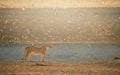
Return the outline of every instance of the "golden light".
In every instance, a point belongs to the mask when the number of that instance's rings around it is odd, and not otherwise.
[[[0,7],[3,8],[24,8],[22,7],[31,8],[65,8],[80,7],[120,7],[120,0],[1,0],[0,3]]]

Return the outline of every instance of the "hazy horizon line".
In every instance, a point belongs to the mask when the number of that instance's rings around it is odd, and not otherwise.
[[[24,11],[26,9],[73,9],[86,8],[120,8],[120,7],[70,7],[66,8],[58,7],[60,8],[56,7],[57,8],[48,7],[36,8],[26,7],[28,8],[24,7],[20,8],[22,7],[13,8],[9,7],[10,8],[1,8],[0,6],[0,9],[22,9]]]
[[[120,44],[120,42],[106,41],[91,41],[93,42],[86,41],[82,42],[84,41],[80,42],[36,42],[38,43],[32,42],[23,42],[25,43],[17,42],[12,43],[14,42],[9,43],[11,42],[7,43],[1,43],[0,45],[23,45],[21,44],[25,45],[24,44],[28,45],[29,44],[33,45],[40,44]]]
[[[112,7],[113,6],[109,7],[103,7],[105,6],[96,7],[90,7],[84,6],[86,7],[82,6],[84,7],[0,7],[1,8],[22,8],[20,9],[29,8],[53,8],[51,9],[61,8],[65,9],[70,8],[120,8],[120,6],[116,6]]]

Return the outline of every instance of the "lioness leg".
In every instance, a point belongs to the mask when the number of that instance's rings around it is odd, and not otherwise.
[[[29,60],[30,58],[31,53],[28,51],[27,50],[25,57],[25,61],[26,59]]]
[[[44,63],[45,57],[44,55],[42,60]]]
[[[43,63],[45,59],[45,55],[41,55],[42,59],[42,61]]]

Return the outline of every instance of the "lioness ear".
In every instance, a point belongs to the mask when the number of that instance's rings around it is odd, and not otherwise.
[[[47,45],[51,48],[52,48],[52,44]]]
[[[52,46],[52,44],[47,44],[48,46]]]

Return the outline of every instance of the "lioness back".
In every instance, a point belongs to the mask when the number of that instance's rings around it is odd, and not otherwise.
[[[41,48],[37,48],[32,46],[30,46],[26,48],[27,52],[31,53],[32,54],[38,55],[39,54],[44,54],[44,53],[46,50],[46,48],[42,47]]]

